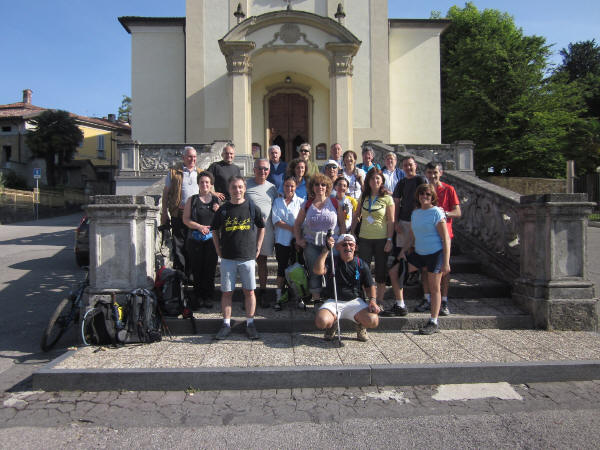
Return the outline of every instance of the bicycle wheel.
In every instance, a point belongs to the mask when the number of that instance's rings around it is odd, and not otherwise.
[[[41,342],[41,347],[44,352],[46,352],[53,348],[56,343],[68,328],[71,322],[73,317],[68,307],[70,304],[72,308],[72,303],[71,299],[63,299],[56,308],[43,334]]]

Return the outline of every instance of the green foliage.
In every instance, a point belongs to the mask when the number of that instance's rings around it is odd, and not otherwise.
[[[0,186],[11,189],[24,189],[22,190],[28,189],[27,183],[26,179],[22,177],[17,175],[14,171],[10,170],[0,173]]]
[[[444,143],[467,138],[474,140],[476,145],[475,158],[476,169],[479,175],[487,175],[490,167],[497,173],[518,176],[557,177],[563,176],[570,131],[575,125],[582,106],[581,98],[570,88],[558,81],[546,80],[544,76],[550,51],[543,37],[525,36],[509,14],[490,9],[480,11],[471,3],[466,3],[464,8],[452,7],[446,16],[453,22],[442,38],[441,46],[442,68],[442,122]]]
[[[121,105],[118,110],[118,120],[123,122],[127,122],[130,123],[131,121],[131,99],[129,96],[123,95],[123,97]]]
[[[60,174],[63,164],[70,161],[81,143],[83,139],[83,134],[77,125],[74,118],[71,117],[68,112],[60,110],[46,110],[30,122],[36,127],[26,135],[25,139],[34,157],[44,158],[46,165],[46,173],[49,186],[56,186],[57,173]]]
[[[600,48],[594,40],[588,41],[569,43],[568,49],[562,49],[560,53],[563,58],[562,64],[557,67],[552,77],[553,80],[566,84],[573,90],[573,95],[580,97],[584,106],[580,111],[578,119],[570,131],[568,142],[567,159],[574,159],[577,175],[594,172],[596,167],[600,164]]]

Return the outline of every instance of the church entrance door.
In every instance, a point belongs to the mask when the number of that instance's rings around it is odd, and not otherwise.
[[[282,159],[289,162],[292,159],[298,157],[297,147],[301,144],[308,141],[309,128],[308,99],[301,95],[293,93],[280,93],[269,98],[269,120],[270,140],[269,145],[279,145],[282,151]]]

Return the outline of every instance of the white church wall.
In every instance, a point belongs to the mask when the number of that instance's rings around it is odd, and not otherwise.
[[[251,0],[250,2],[248,16],[255,16],[273,11],[286,9],[287,5],[283,0]],[[327,16],[327,2],[320,0],[293,0],[291,3],[293,10],[309,12],[324,16]]]
[[[164,143],[169,142],[184,142],[185,130],[185,37],[181,26],[155,26],[131,25],[132,47],[132,139],[142,142]]]
[[[426,23],[419,24],[416,20],[414,24],[405,23],[391,26],[389,31],[390,49],[390,143],[441,144],[440,57],[439,43],[440,29]]]

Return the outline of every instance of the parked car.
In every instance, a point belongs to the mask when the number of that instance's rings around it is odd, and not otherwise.
[[[74,247],[76,262],[80,267],[87,266],[89,265],[89,218],[84,215],[79,225],[75,231],[75,243]]]

